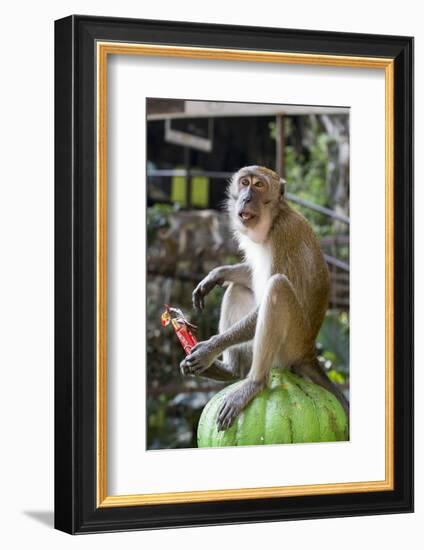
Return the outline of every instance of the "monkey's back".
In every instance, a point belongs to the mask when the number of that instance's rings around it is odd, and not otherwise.
[[[286,275],[292,284],[305,316],[312,330],[316,335],[322,323],[328,305],[330,288],[330,279],[327,265],[318,241],[311,226],[303,216],[285,204],[273,227],[274,239],[271,239],[277,249],[273,251],[273,257],[272,274],[279,273]]]

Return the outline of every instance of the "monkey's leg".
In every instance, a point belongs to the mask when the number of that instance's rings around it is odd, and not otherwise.
[[[234,373],[229,366],[220,360],[216,359],[211,366],[204,371],[197,376],[199,376],[218,381],[237,381],[239,378],[238,374]],[[182,373],[186,375],[190,374],[189,370],[185,367],[180,366]]]
[[[217,380],[237,380],[240,376],[244,376],[250,366],[252,357],[252,350],[250,344],[240,344],[227,349],[223,352],[223,361],[216,360],[207,368],[201,372],[197,372],[198,375]],[[227,288],[222,301],[219,328],[219,334],[224,335],[237,323],[252,311],[255,307],[254,297],[252,292],[243,285],[232,283]],[[181,363],[180,367],[183,374],[189,374],[193,373],[192,366],[186,359]],[[205,346],[208,343],[202,342]],[[219,355],[219,351],[215,352]]]
[[[251,369],[245,381],[233,392],[225,398],[218,416],[218,430],[228,429],[239,414],[265,385],[271,367],[277,364],[286,365],[301,358],[313,344],[308,341],[311,332],[305,322],[301,308],[292,285],[285,275],[274,275],[269,280],[259,309],[253,345],[253,357]]]

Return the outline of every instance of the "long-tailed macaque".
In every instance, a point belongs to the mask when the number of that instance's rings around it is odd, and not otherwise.
[[[245,377],[243,383],[224,399],[218,417],[218,430],[224,430],[230,427],[236,417],[265,385],[271,367],[290,368],[299,375],[309,378],[335,394],[347,412],[349,404],[341,391],[329,380],[316,359],[315,341],[328,305],[329,293],[329,275],[326,263],[313,230],[304,217],[292,209],[285,200],[285,182],[272,170],[258,166],[249,166],[241,169],[233,175],[228,187],[227,207],[233,231],[245,258],[244,263],[214,268],[193,291],[193,306],[203,310],[205,296],[217,285],[228,284],[222,303],[218,334],[205,341],[198,343],[180,365],[183,374],[194,374],[221,380],[230,380]],[[217,359],[223,353],[223,361]]]

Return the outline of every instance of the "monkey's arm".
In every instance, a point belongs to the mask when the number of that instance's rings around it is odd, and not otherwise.
[[[221,333],[214,336],[210,339],[214,342],[214,346],[222,352],[229,347],[249,341],[254,338],[259,307],[257,307],[235,323],[228,329]]]
[[[246,342],[253,339],[255,332],[258,311],[257,307],[248,314],[225,331],[217,335],[213,336],[208,340],[198,343],[192,350],[191,354],[186,357],[180,364],[181,371],[185,374],[198,374],[205,373],[223,351],[232,346]]]
[[[240,264],[221,266],[213,269],[197,286],[193,292],[192,297],[194,308],[200,310],[204,308],[204,297],[217,285],[221,285],[227,282],[235,282],[251,289],[251,271],[247,263],[240,263]]]

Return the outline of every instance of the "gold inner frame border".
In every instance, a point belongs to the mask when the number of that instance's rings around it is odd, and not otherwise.
[[[96,188],[97,192],[96,211],[97,218],[96,227],[97,238],[96,271],[97,276],[96,315],[97,324],[96,347],[96,437],[97,507],[112,507],[183,503],[332,494],[384,491],[394,490],[394,238],[394,60],[390,58],[381,58],[227,49],[96,41],[97,82],[96,97],[97,104],[96,117],[97,143],[96,156]],[[383,69],[385,73],[385,480],[305,485],[206,490],[181,492],[137,494],[109,496],[107,492],[107,64],[109,55],[128,55],[257,62],[359,68]]]

